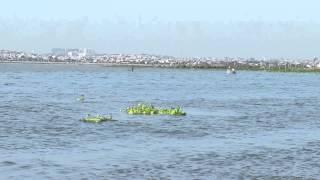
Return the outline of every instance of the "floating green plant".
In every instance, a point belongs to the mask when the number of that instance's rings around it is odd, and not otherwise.
[[[181,110],[183,109],[179,107],[167,109],[163,108],[157,108],[152,105],[144,104],[138,104],[138,105],[131,107],[127,108],[126,111],[129,115],[169,115],[180,116],[184,116],[187,114]]]
[[[85,122],[94,123],[98,123],[106,121],[115,121],[112,119],[112,115],[108,116],[96,115],[98,116],[91,116],[89,115],[85,118],[81,119],[81,121]]]

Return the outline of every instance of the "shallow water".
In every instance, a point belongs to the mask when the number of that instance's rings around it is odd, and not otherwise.
[[[142,68],[137,68],[132,73],[130,68],[120,67],[114,68],[95,65],[42,65],[20,64],[0,64],[0,179],[165,179],[239,179],[256,178],[269,179],[316,178],[320,177],[320,78],[319,74],[250,72],[242,71],[235,75],[228,75],[224,71]],[[139,102],[150,102],[157,106],[172,106],[181,105],[188,114],[184,117],[154,116],[129,116],[120,110]],[[88,114],[110,114],[119,121],[97,124],[89,124],[78,121]],[[76,100],[82,93],[86,100],[82,103]]]

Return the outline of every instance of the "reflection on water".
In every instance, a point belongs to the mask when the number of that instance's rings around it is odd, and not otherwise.
[[[320,177],[320,123],[319,119],[320,107],[320,79],[318,74],[274,73],[254,72],[241,72],[233,76],[227,75],[224,71],[138,68],[133,73],[126,68],[114,68],[91,65],[86,66],[76,65],[40,65],[0,64],[0,179],[79,179],[80,177],[92,179],[205,179],[274,178],[291,179],[295,177],[316,178]],[[149,102],[159,106],[174,106],[181,105],[187,113],[187,117],[149,116],[128,116],[120,110],[138,102]],[[110,114],[119,121],[97,124],[86,124],[78,120],[88,114]],[[78,96],[85,94],[84,102],[77,101]]]

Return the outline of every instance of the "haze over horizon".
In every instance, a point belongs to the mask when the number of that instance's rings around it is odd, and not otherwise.
[[[317,11],[320,3],[314,0],[304,1],[294,1],[284,0],[280,2],[273,0],[262,2],[250,0],[236,1],[228,0],[223,2],[204,0],[195,2],[178,0],[173,2],[167,0],[152,2],[146,0],[128,1],[123,0],[117,1],[102,1],[98,0],[84,1],[70,0],[66,2],[62,0],[49,1],[31,0],[24,2],[13,0],[2,3],[4,7],[0,13],[0,49],[12,49],[44,53],[55,47],[70,48],[86,47],[94,49],[98,52],[115,53],[145,53],[178,56],[207,56],[222,57],[226,56],[255,57],[280,57],[299,58],[320,56],[318,49],[318,43],[320,39],[320,15]]]

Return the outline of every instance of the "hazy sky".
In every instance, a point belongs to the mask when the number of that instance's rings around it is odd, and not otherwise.
[[[260,57],[312,57],[320,55],[319,47],[320,37],[320,2],[315,0],[267,0],[263,1],[253,0],[166,0],[79,0],[30,0],[26,1],[16,0],[2,1],[0,13],[0,49],[13,49],[40,52],[47,52],[53,47],[86,47],[95,49],[100,52],[115,53],[145,53],[164,54],[178,56],[212,56],[221,57],[225,56]]]

